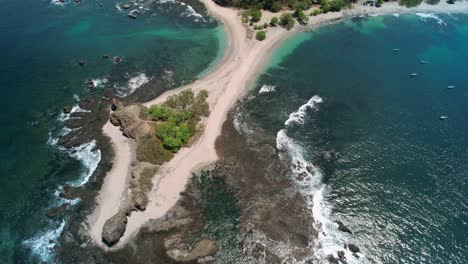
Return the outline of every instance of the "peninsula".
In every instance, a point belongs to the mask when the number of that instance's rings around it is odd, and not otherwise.
[[[361,3],[353,4],[349,7],[336,12],[318,13],[313,16],[308,16],[308,21],[291,26],[289,30],[279,26],[264,27],[265,34],[254,36],[254,25],[244,24],[242,11],[233,8],[221,7],[211,0],[201,0],[212,15],[223,23],[227,33],[228,43],[224,56],[212,70],[200,79],[190,84],[167,92],[151,101],[144,103],[145,108],[161,104],[172,96],[189,89],[196,93],[206,89],[208,93],[207,102],[211,113],[200,121],[203,131],[192,144],[179,150],[171,160],[161,165],[154,176],[151,190],[147,194],[147,203],[144,210],[136,211],[125,217],[126,226],[112,249],[120,248],[135,236],[141,227],[150,220],[163,217],[177,202],[193,172],[211,163],[215,162],[218,158],[215,148],[215,141],[221,132],[221,128],[229,111],[254,82],[257,75],[265,65],[270,55],[284,40],[300,31],[307,30],[346,18],[360,16],[420,12],[468,12],[468,2],[458,2],[454,4],[440,3],[436,5],[422,4],[412,8],[401,6],[395,2],[384,3],[381,7],[366,6]],[[132,166],[136,158],[135,153],[134,140],[125,137],[117,126],[108,121],[103,128],[103,133],[110,138],[115,152],[114,165],[105,177],[95,210],[87,219],[89,235],[96,244],[108,250],[108,246],[103,243],[102,231],[106,221],[117,214],[126,203]],[[289,10],[276,13],[264,10],[257,24],[262,25],[271,23],[273,17],[279,17],[283,13],[293,13]],[[304,12],[307,14],[312,13],[315,7]]]

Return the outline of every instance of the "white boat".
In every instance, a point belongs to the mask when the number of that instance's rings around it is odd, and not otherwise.
[[[429,62],[428,61],[420,60],[420,63],[423,64],[428,64]]]
[[[450,85],[446,87],[449,89],[454,89],[456,87],[454,85]]]
[[[394,48],[393,51],[395,52],[399,52],[401,50],[398,48]]]
[[[411,77],[415,77],[419,74],[415,73],[411,73],[410,75]]]
[[[442,116],[441,115],[440,120],[444,120],[448,119],[448,116]]]

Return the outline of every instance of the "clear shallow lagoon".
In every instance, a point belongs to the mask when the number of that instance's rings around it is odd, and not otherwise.
[[[466,68],[468,60],[468,15],[438,15],[448,25],[443,25],[440,20],[413,15],[389,16],[351,19],[307,33],[303,33],[287,41],[272,58],[268,69],[259,79],[252,92],[255,97],[247,99],[240,108],[248,125],[262,127],[266,133],[277,138],[277,145],[282,155],[291,157],[295,163],[291,168],[297,170],[308,167],[309,177],[297,181],[304,184],[302,191],[315,204],[309,208],[322,226],[317,253],[319,257],[343,249],[344,243],[353,243],[361,249],[360,261],[347,253],[347,260],[352,263],[466,263],[468,254],[468,77]],[[310,170],[314,157],[326,150],[338,153],[334,162],[318,171]],[[340,220],[353,231],[352,235],[338,231],[334,220]],[[447,120],[440,120],[440,116],[448,116]],[[417,77],[411,78],[410,73],[417,73]]]
[[[196,13],[191,12],[187,6],[172,2],[151,4],[145,14],[134,21],[128,18],[125,11],[119,11],[116,1],[83,1],[78,5],[69,0],[63,5],[43,0],[3,1],[0,13],[2,19],[0,49],[1,54],[0,75],[1,103],[3,110],[0,114],[1,131],[0,136],[0,263],[15,263],[51,261],[55,239],[60,233],[67,221],[46,219],[44,209],[62,202],[53,194],[65,182],[77,182],[93,169],[99,156],[98,150],[84,150],[72,156],[47,143],[49,139],[49,132],[60,128],[59,113],[65,105],[73,105],[92,94],[99,96],[105,87],[119,87],[116,91],[127,95],[131,90],[130,80],[143,74],[148,83],[146,88],[148,92],[152,91],[152,81],[162,77],[161,73],[172,72],[173,86],[192,80],[219,56],[224,37],[223,29],[200,9],[200,3],[193,3]],[[89,79],[100,80],[108,79],[107,83],[98,87],[90,94],[84,82]],[[124,60],[116,65],[111,61],[114,56],[119,56]],[[86,60],[86,65],[82,68],[78,64],[78,60]],[[153,87],[157,92],[171,87]],[[109,55],[109,59],[102,59],[103,54]],[[133,84],[138,84],[138,79],[134,79]],[[87,167],[82,165],[88,161]]]

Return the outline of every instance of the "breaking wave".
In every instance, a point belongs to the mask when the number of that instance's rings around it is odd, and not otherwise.
[[[295,124],[296,124],[300,125],[304,123],[304,120],[307,114],[308,109],[316,109],[316,104],[324,102],[322,98],[318,96],[313,96],[308,102],[300,107],[297,111],[290,114],[288,119],[289,120],[285,121],[285,126],[289,126]]]
[[[356,263],[360,261],[355,257],[352,252],[343,248],[347,241],[345,235],[337,229],[339,226],[330,219],[330,208],[324,200],[328,186],[322,182],[323,175],[320,169],[310,162],[299,143],[287,135],[288,129],[294,126],[303,125],[308,111],[314,110],[318,110],[318,104],[322,103],[323,99],[318,96],[313,96],[308,102],[300,107],[297,111],[290,114],[289,118],[285,123],[285,128],[281,129],[277,134],[276,141],[276,148],[280,151],[279,155],[281,159],[290,159],[290,168],[292,173],[292,177],[298,188],[306,200],[307,206],[313,216],[315,222],[314,225],[320,235],[314,245],[314,253],[317,258],[322,261],[326,261],[328,254],[337,257],[337,251],[344,251],[346,259],[349,263]]]
[[[127,96],[133,93],[140,87],[145,84],[149,82],[151,80],[143,73],[137,73],[137,75],[129,79],[129,80],[126,87],[116,87],[118,96],[123,97]]]
[[[52,263],[56,262],[53,259],[54,253],[53,249],[57,243],[58,239],[62,233],[65,226],[65,222],[66,221],[62,220],[59,225],[52,229],[38,233],[38,234],[22,242],[24,246],[30,249],[32,254],[40,259],[45,263]]]
[[[276,86],[272,85],[263,84],[258,93],[259,94],[269,93],[277,91],[276,90]]]
[[[421,21],[427,21],[428,19],[432,19],[436,20],[438,24],[442,26],[446,26],[447,24],[446,22],[439,17],[433,13],[416,13],[415,15],[419,17]]]

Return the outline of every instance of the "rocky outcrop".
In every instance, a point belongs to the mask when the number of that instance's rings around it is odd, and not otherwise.
[[[148,203],[148,199],[146,193],[152,189],[153,183],[152,185],[153,177],[158,170],[158,166],[152,164],[147,162],[140,162],[136,165],[135,165],[131,172],[130,188],[131,192],[133,208],[141,211],[145,210]]]
[[[217,252],[217,245],[215,241],[207,239],[201,239],[191,248],[187,250],[183,250],[177,249],[168,250],[168,255],[175,260],[184,262],[197,260],[197,259],[213,255]]]
[[[352,244],[348,244],[348,248],[351,252],[356,253],[360,252],[359,246],[358,248],[356,245]]]
[[[49,218],[54,218],[61,214],[68,209],[69,203],[65,203],[59,206],[50,208],[45,211],[45,215]]]
[[[352,231],[340,221],[336,221],[336,222],[338,225],[338,230],[343,231],[341,232],[345,232],[351,234],[352,234]]]
[[[140,114],[146,111],[144,107],[140,105],[129,105],[131,106],[124,107],[112,113],[111,116],[110,121],[113,125],[120,126],[122,131],[123,135],[130,138],[137,139],[150,134],[154,133],[154,123],[150,121],[143,120],[140,118]]]
[[[122,209],[122,210],[117,213],[117,214],[110,218],[106,221],[103,227],[102,234],[102,240],[106,245],[111,246],[112,246],[118,242],[123,235],[126,229],[127,221],[127,209]]]

